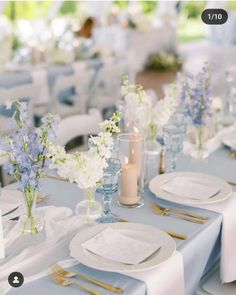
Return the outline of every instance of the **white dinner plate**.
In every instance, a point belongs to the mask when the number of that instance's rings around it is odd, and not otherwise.
[[[0,198],[0,206],[2,215],[6,215],[7,214],[13,210],[19,207],[21,204],[20,198],[22,197],[22,193],[16,190],[10,189],[2,189],[1,195]]]
[[[183,204],[205,204],[216,203],[224,200],[228,198],[232,192],[232,189],[230,185],[222,179],[217,177],[206,174],[191,172],[175,172],[173,173],[169,173],[158,175],[150,181],[149,186],[150,191],[155,195],[160,198],[170,201]],[[168,192],[161,189],[161,186],[176,177],[181,177],[192,178],[196,179],[196,181],[205,185],[209,184],[209,186],[215,186],[220,187],[220,191],[213,196],[207,199],[203,199],[199,200],[184,198],[174,194]]]
[[[164,262],[173,255],[176,248],[175,241],[168,235],[164,232],[152,226],[142,224],[134,223],[116,223],[112,224],[100,224],[86,229],[78,233],[72,240],[70,244],[70,255],[81,263],[89,267],[105,271],[126,272],[134,272],[142,270],[146,270],[151,269]],[[121,233],[135,239],[152,243],[157,243],[162,247],[150,257],[143,262],[139,264],[135,265],[131,265],[125,264],[108,259],[102,257],[91,252],[90,252],[82,247],[82,244],[86,241],[90,239],[103,230],[108,227],[118,230]]]

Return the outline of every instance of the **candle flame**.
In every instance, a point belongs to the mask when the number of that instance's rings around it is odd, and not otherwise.
[[[125,164],[128,164],[129,160],[128,162],[128,157],[125,157]]]

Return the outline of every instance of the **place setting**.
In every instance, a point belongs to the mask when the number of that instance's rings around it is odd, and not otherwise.
[[[0,3],[0,260],[0,295],[58,294],[127,295],[222,295],[236,294],[236,242],[235,238],[236,218],[236,179],[235,175],[236,143],[236,106],[235,11],[236,7],[232,2],[160,1],[24,1],[4,1]],[[206,24],[205,15],[217,17],[224,25]]]

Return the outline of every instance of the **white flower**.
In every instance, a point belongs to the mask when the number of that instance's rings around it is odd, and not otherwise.
[[[211,105],[213,112],[220,112],[223,108],[223,103],[221,98],[219,97],[212,97],[212,107]]]
[[[12,102],[8,101],[7,101],[5,105],[7,110],[10,110],[12,107]]]
[[[111,150],[113,146],[113,142],[112,135],[114,131],[118,131],[116,124],[120,118],[120,114],[114,114],[110,120],[107,120],[100,126],[105,130],[94,137],[91,137],[89,140],[91,146],[87,152],[79,152],[72,154],[67,154],[62,146],[57,146],[49,145],[49,154],[52,160],[51,169],[57,169],[58,175],[64,178],[69,179],[70,182],[75,182],[82,189],[86,189],[91,188],[96,186],[98,182],[102,179],[104,170],[107,166],[107,159],[111,157]]]

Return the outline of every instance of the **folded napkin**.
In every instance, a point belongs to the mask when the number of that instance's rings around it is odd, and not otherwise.
[[[32,75],[33,83],[35,87],[37,90],[37,99],[34,103],[36,104],[34,105],[43,105],[49,103],[50,99],[49,89],[48,84],[48,80],[47,71],[44,69],[39,69],[32,71]]]
[[[21,192],[17,191],[18,190],[13,190],[3,189],[0,198],[0,208],[2,213],[1,214],[3,215],[14,209],[20,205],[20,202]]]
[[[138,240],[127,236],[114,229],[108,227],[104,230],[82,244],[82,247],[98,255],[108,259],[126,264],[130,264],[134,265],[140,263],[149,257],[161,247],[161,245],[156,244]]]
[[[82,221],[79,220],[77,216],[74,216],[70,208],[49,206],[37,209],[39,213],[44,216],[45,224],[44,231],[33,238],[27,235],[23,236],[21,232],[20,224],[10,221],[3,225],[9,230],[4,230],[5,236],[5,244],[6,258],[2,261],[0,259],[0,295],[4,294],[11,288],[7,282],[8,274],[16,270],[19,271],[25,276],[25,282],[31,281],[33,277],[38,278],[41,273],[45,275],[45,271],[56,261],[60,261],[69,258],[69,244],[72,238],[75,234],[78,228],[82,226]]]
[[[225,283],[231,282],[236,280],[236,212],[236,194],[234,191],[228,199],[221,202],[211,204],[201,205],[195,205],[198,207],[205,209],[214,211],[223,214],[223,222],[221,238],[221,261],[220,265],[221,277],[222,282]]]
[[[188,200],[206,200],[217,194],[220,191],[221,187],[219,186],[211,186],[208,184],[198,181],[194,178],[190,177],[182,177],[178,176],[163,184],[161,187],[162,190],[173,194],[179,197],[180,198],[184,198]]]
[[[209,154],[213,153],[216,150],[222,145],[222,141],[223,137],[229,134],[235,130],[236,124],[232,125],[232,126],[224,128],[220,131],[212,138],[208,140],[206,144],[206,148]],[[185,141],[184,144],[184,153],[194,155],[193,152],[194,150],[195,152],[196,148],[195,144]]]

